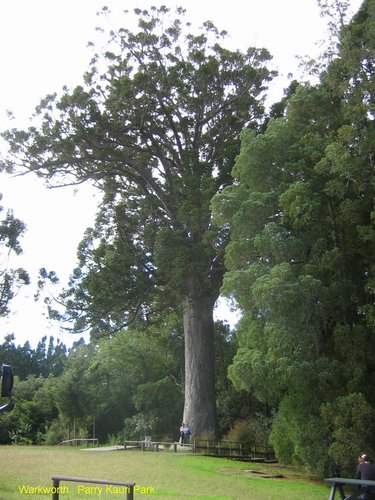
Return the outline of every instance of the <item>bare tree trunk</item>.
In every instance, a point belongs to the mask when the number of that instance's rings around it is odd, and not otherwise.
[[[207,433],[216,434],[216,407],[215,384],[215,357],[214,348],[213,309],[214,303],[211,297],[205,297],[199,294],[192,293],[185,299],[183,312],[185,347],[185,400],[183,421],[188,423],[193,437],[197,437]]]

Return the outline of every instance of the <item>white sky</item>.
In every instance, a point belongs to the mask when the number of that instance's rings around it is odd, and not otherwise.
[[[81,83],[93,51],[87,47],[87,41],[96,41],[95,27],[103,24],[104,18],[95,15],[105,4],[114,12],[113,21],[116,25],[127,23],[126,16],[121,14],[124,9],[131,11],[134,7],[147,8],[152,4],[181,5],[187,9],[186,19],[198,24],[211,19],[220,30],[225,29],[231,35],[227,42],[230,48],[266,47],[274,57],[273,63],[282,76],[273,84],[271,103],[281,97],[283,88],[288,84],[287,73],[298,74],[296,55],[315,55],[318,51],[315,43],[325,37],[325,23],[320,17],[316,0],[189,0],[154,2],[138,0],[2,0],[0,7],[0,131],[13,126],[26,127],[33,123],[29,119],[35,107],[46,94],[60,91],[65,84],[71,87]],[[33,299],[38,270],[42,267],[56,271],[63,284],[67,282],[68,276],[76,264],[76,249],[86,227],[93,223],[96,205],[100,198],[87,188],[80,188],[77,193],[67,189],[47,190],[40,181],[30,176],[15,179],[0,173],[0,193],[4,194],[1,205],[14,210],[16,216],[27,224],[27,232],[22,240],[23,254],[17,261],[17,266],[23,266],[29,271],[33,284],[27,287],[12,303],[12,312],[8,318],[0,320],[0,341],[7,333],[15,333],[17,343],[23,344],[28,339],[33,347],[45,335],[53,335],[69,345],[78,337],[61,333],[57,325],[43,317],[44,309],[42,304],[36,304]],[[362,0],[351,0],[352,13],[359,9]],[[8,108],[15,114],[15,122],[9,122],[6,115]],[[223,310],[221,319],[228,318],[228,310]]]

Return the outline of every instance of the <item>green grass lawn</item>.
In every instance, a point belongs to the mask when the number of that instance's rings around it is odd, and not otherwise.
[[[324,484],[310,480],[293,469],[283,469],[268,465],[238,462],[224,459],[169,452],[114,451],[106,452],[87,451],[77,448],[18,446],[0,446],[0,500],[11,500],[25,498],[34,500],[52,498],[52,494],[38,493],[38,489],[52,487],[51,475],[74,476],[132,482],[136,483],[135,499],[150,500],[154,499],[183,500],[194,499],[207,500],[211,499],[224,500],[236,499],[257,500],[302,500],[327,500],[330,491]],[[93,500],[99,498],[125,499],[125,495],[114,491],[105,493],[105,485],[100,493],[98,489],[79,491],[77,483],[60,483],[65,487],[60,495],[60,500],[77,499]],[[280,479],[265,479],[259,474],[254,474],[249,470],[256,470],[273,474],[282,474],[286,477]],[[86,483],[86,487],[94,486]]]

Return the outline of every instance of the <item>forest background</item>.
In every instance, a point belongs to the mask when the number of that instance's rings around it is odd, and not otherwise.
[[[225,245],[225,268],[223,292],[236,301],[242,312],[242,318],[235,333],[222,323],[215,323],[214,334],[216,366],[215,382],[218,423],[221,435],[238,432],[245,426],[247,439],[260,442],[270,440],[280,461],[299,463],[320,474],[335,470],[349,471],[360,450],[374,451],[374,282],[374,172],[373,167],[374,123],[374,96],[375,2],[366,0],[351,22],[344,25],[337,4],[326,11],[336,41],[320,61],[311,66],[320,79],[316,85],[292,82],[281,102],[272,106],[268,114],[253,116],[241,134],[241,147],[232,171],[233,181],[225,183],[213,197],[211,206],[214,220],[229,238]],[[177,310],[170,306],[157,321],[145,326],[143,320],[102,339],[99,327],[90,343],[77,342],[69,350],[62,344],[43,337],[35,350],[27,344],[16,347],[10,335],[1,346],[1,358],[12,364],[18,377],[15,389],[16,409],[2,418],[0,428],[1,442],[36,443],[55,443],[75,431],[82,436],[94,433],[103,441],[110,436],[138,436],[145,432],[174,436],[181,419],[184,394],[183,324]],[[28,282],[25,271],[3,271],[1,314],[5,315],[16,281]],[[2,223],[2,243],[17,252],[22,224],[9,215]],[[16,151],[25,138],[10,132],[5,136]]]

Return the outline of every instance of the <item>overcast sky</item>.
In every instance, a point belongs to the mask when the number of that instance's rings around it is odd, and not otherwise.
[[[270,93],[272,102],[281,97],[283,88],[288,84],[288,73],[298,74],[296,55],[316,55],[319,51],[315,43],[326,37],[325,22],[320,17],[316,0],[233,0],[229,1],[207,0],[189,0],[156,2],[121,0],[14,0],[0,3],[0,130],[14,126],[26,127],[33,123],[30,118],[35,107],[46,94],[60,91],[64,85],[72,87],[80,83],[93,53],[86,43],[96,40],[95,26],[105,26],[104,19],[95,14],[106,4],[113,12],[111,23],[126,26],[131,18],[121,13],[124,9],[131,10],[136,7],[144,8],[162,3],[168,6],[181,5],[187,9],[186,19],[198,25],[208,19],[213,21],[219,29],[228,31],[229,37],[226,43],[231,49],[238,48],[245,49],[249,46],[266,47],[273,56],[273,66],[281,75],[273,84]],[[0,191],[3,195],[2,206],[13,209],[16,216],[26,223],[27,231],[22,241],[24,253],[17,261],[17,266],[23,266],[29,271],[33,284],[26,288],[12,303],[12,312],[8,318],[0,320],[0,340],[8,333],[16,334],[16,342],[22,344],[28,339],[33,347],[45,335],[52,335],[69,345],[76,337],[61,333],[57,325],[43,317],[44,308],[33,301],[38,270],[42,267],[56,271],[62,282],[66,283],[69,275],[76,263],[76,249],[86,227],[92,224],[100,196],[87,188],[48,190],[36,179],[30,176],[15,178],[0,174]],[[362,0],[351,0],[351,12],[358,10]],[[11,110],[16,118],[11,123],[7,118],[6,110]]]

